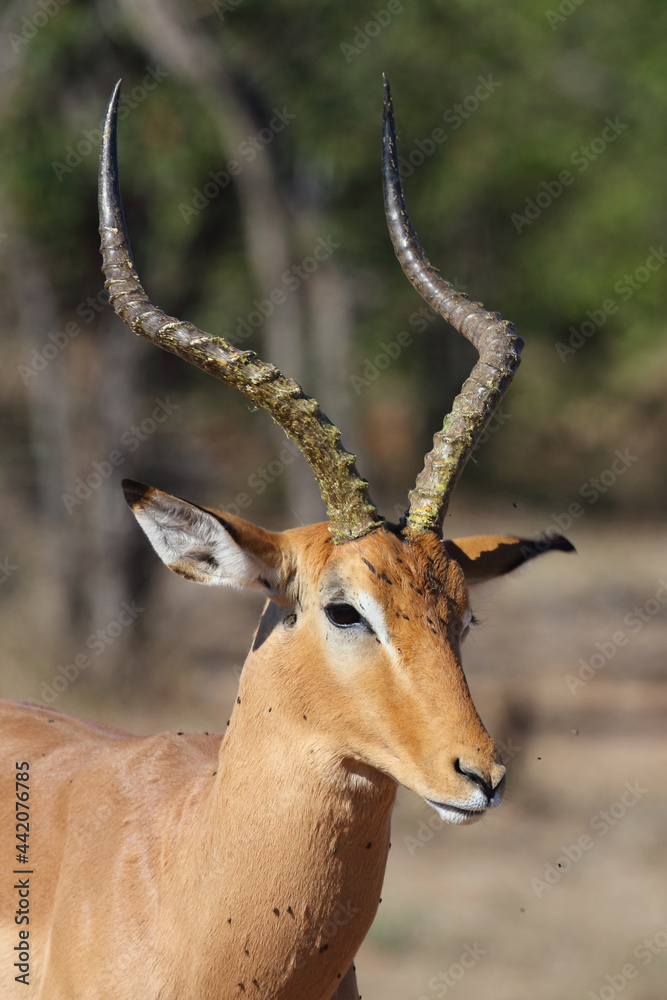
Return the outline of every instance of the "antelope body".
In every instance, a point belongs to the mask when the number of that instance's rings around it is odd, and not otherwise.
[[[483,356],[426,462],[404,524],[389,525],[378,516],[336,430],[294,383],[266,364],[160,312],[148,301],[133,270],[114,169],[117,89],[108,111],[102,155],[100,209],[107,284],[114,307],[140,333],[231,383],[262,404],[296,438],[311,461],[329,508],[330,522],[276,533],[133,482],[124,483],[126,499],[160,557],[172,570],[193,581],[256,589],[266,600],[226,735],[160,735],[136,737],[34,706],[6,701],[0,710],[4,764],[0,776],[3,828],[8,834],[14,814],[14,763],[30,763],[31,817],[29,878],[32,892],[29,926],[13,922],[20,868],[11,836],[0,838],[4,925],[0,931],[0,952],[11,957],[22,929],[29,930],[30,985],[3,974],[0,996],[63,1000],[230,1000],[249,996],[271,1000],[349,1000],[358,996],[352,960],[377,911],[389,845],[390,816],[398,782],[420,795],[449,823],[470,823],[501,802],[505,769],[474,708],[460,663],[460,648],[470,625],[469,585],[506,573],[546,548],[572,548],[560,537],[540,546],[515,538],[486,536],[442,542],[441,524],[452,487],[518,363],[517,340],[509,326],[453,291],[427,263],[412,231],[400,191],[389,95],[385,98],[385,174],[387,215],[403,268],[425,297],[479,345]]]

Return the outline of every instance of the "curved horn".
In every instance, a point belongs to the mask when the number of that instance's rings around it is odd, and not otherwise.
[[[415,488],[411,491],[405,531],[412,533],[441,530],[452,493],[465,465],[512,380],[519,364],[523,340],[516,335],[512,324],[502,320],[499,314],[486,311],[480,304],[471,302],[465,294],[459,292],[430,265],[413,229],[404,200],[398,164],[397,145],[390,89],[385,76],[384,81],[383,155],[383,186],[386,218],[394,250],[406,276],[425,301],[477,348],[480,357],[453,403],[452,411],[445,418],[442,430],[435,435],[433,448],[425,458],[424,468],[417,478]]]
[[[240,390],[254,405],[263,407],[297,444],[312,468],[328,511],[333,541],[340,542],[360,537],[384,524],[370,500],[367,482],[360,477],[355,466],[355,457],[342,447],[339,431],[321,411],[316,401],[304,395],[300,386],[273,366],[260,360],[254,352],[238,350],[221,338],[213,337],[190,324],[167,315],[151,303],[141,285],[134,265],[124,219],[118,178],[116,130],[120,80],[114,89],[105,117],[101,148],[98,197],[103,271],[111,303],[115,311],[136,333]]]

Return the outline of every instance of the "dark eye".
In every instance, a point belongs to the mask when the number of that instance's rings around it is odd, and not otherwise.
[[[472,614],[468,623],[461,633],[460,637],[462,642],[467,637],[470,632],[471,628],[480,624],[480,621]]]
[[[331,603],[325,607],[325,613],[330,622],[338,627],[347,627],[359,624],[365,624],[364,620],[355,608],[349,604],[345,603]]]

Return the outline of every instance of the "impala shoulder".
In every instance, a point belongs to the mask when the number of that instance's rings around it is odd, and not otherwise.
[[[37,703],[7,700],[1,700],[0,705],[0,724],[5,734],[12,724],[30,728],[31,732],[40,729],[54,736],[61,735],[68,738],[72,736],[81,738],[86,736],[95,737],[106,737],[112,740],[121,740],[130,738],[130,734],[107,725],[67,714]]]

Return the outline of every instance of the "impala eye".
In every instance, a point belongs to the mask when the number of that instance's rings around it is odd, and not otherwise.
[[[479,621],[475,617],[470,607],[469,606],[464,615],[462,625],[463,625],[460,638],[463,642],[468,635],[472,626],[478,625]]]
[[[471,614],[468,622],[463,629],[461,636],[461,641],[464,641],[470,633],[471,628],[480,624],[480,620],[476,618],[473,614]]]
[[[338,627],[344,628],[360,624],[366,624],[364,620],[357,610],[352,605],[345,603],[331,603],[325,607],[324,611],[327,617],[332,624]]]

